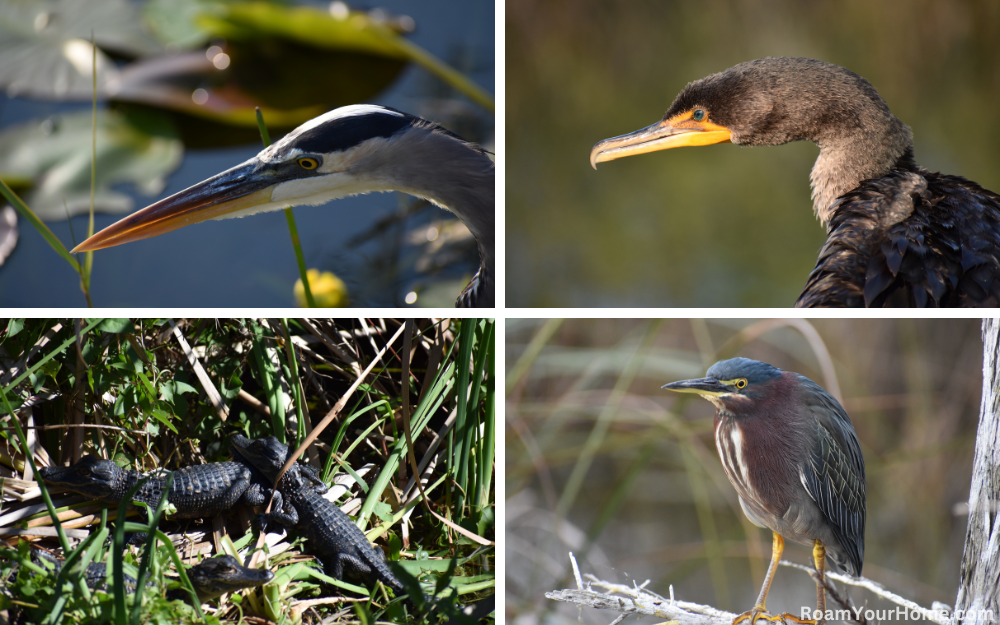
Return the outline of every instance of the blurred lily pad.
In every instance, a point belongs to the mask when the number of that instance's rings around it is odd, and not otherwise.
[[[118,80],[109,82],[108,93],[119,109],[138,110],[135,105],[141,105],[143,110],[161,110],[170,116],[187,147],[211,147],[259,141],[255,108],[260,107],[269,127],[290,129],[326,111],[328,107],[309,100],[305,104],[274,108],[257,95],[245,89],[233,79],[231,66],[220,70],[203,50],[141,60],[130,64],[122,69]],[[224,54],[223,48],[215,47],[216,55]]]
[[[90,42],[92,32],[98,48],[133,57],[156,53],[161,47],[140,29],[135,4],[126,0],[8,0],[0,3],[0,84],[10,96],[21,95],[45,98],[72,99],[89,99],[92,95],[93,49]],[[104,52],[97,50],[97,77],[99,90],[118,73],[114,64]]]
[[[169,109],[186,145],[226,144],[256,140],[255,106],[260,106],[269,127],[281,133],[330,109],[369,100],[391,84],[406,66],[407,57],[395,43],[398,33],[412,28],[412,19],[375,11],[377,17],[348,9],[335,1],[328,12],[312,7],[293,7],[271,2],[221,2],[217,0],[150,0],[144,6],[144,18],[150,30],[172,47],[204,45],[210,40],[215,44],[206,51],[195,51],[139,61],[122,69],[120,80],[110,85],[107,93],[116,101]],[[370,26],[376,22],[383,24],[379,29]]]
[[[30,191],[21,197],[44,220],[55,220],[89,211],[90,197],[92,134],[90,111],[81,111],[14,126],[0,133],[0,177],[28,177],[34,182]],[[113,185],[131,182],[142,193],[153,196],[165,187],[165,177],[180,164],[183,147],[168,119],[155,112],[127,115],[113,111],[99,111],[97,129],[97,169],[95,199],[95,211],[124,214],[133,208],[133,202],[127,195],[110,189]]]
[[[459,72],[398,33],[403,29],[398,21],[387,22],[371,14],[346,10],[344,3],[331,3],[331,11],[322,11],[312,7],[288,7],[275,3],[258,0],[238,3],[216,4],[208,11],[197,16],[196,21],[200,27],[216,36],[224,38],[232,45],[241,42],[257,44],[269,37],[276,37],[318,49],[335,50],[418,63],[427,70],[491,112],[494,106],[492,96]],[[324,81],[334,82],[324,73],[311,73],[306,78],[322,76]],[[295,66],[286,64],[279,68],[279,73],[293,70]]]
[[[321,48],[332,48],[402,59],[406,59],[408,55],[399,46],[400,35],[366,13],[347,11],[336,15],[310,7],[290,7],[262,0],[237,3],[218,3],[211,6],[209,10],[197,16],[196,23],[208,33],[231,40],[253,40],[268,36],[280,36],[291,40]]]
[[[198,25],[213,36],[226,39],[225,49],[232,62],[230,69],[238,84],[268,106],[287,109],[321,103],[331,108],[369,100],[395,80],[407,64],[408,56],[398,45],[401,36],[366,13],[344,10],[336,15],[310,7],[290,7],[263,1],[216,4],[196,18]]]
[[[7,257],[11,254],[17,243],[18,237],[17,213],[12,206],[5,205],[0,208],[0,265],[2,265]]]
[[[210,40],[211,34],[198,26],[195,20],[197,15],[206,11],[211,5],[216,4],[219,0],[149,0],[143,4],[142,17],[146,28],[168,47],[175,49],[190,49],[204,45]]]

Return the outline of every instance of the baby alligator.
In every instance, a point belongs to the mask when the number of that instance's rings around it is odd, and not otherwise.
[[[247,465],[238,461],[230,461],[192,466],[173,471],[173,481],[166,500],[177,508],[171,518],[180,519],[207,517],[231,513],[240,502],[255,506],[263,505],[270,499],[271,490],[265,479]],[[107,503],[118,504],[130,488],[144,476],[136,471],[122,469],[112,461],[85,455],[80,461],[69,467],[58,466],[39,469],[39,474],[47,485],[61,487]],[[168,472],[152,476],[137,490],[132,499],[146,504],[155,510],[165,486]]]
[[[322,497],[320,491],[308,485],[316,476],[310,476],[306,465],[295,464],[286,472],[277,486],[272,507],[275,512],[259,516],[257,520],[264,528],[270,520],[290,527],[305,537],[310,548],[317,553],[328,575],[339,580],[344,573],[370,584],[380,581],[395,591],[397,595],[404,592],[402,585],[389,569],[381,550],[373,547],[362,532],[338,506]],[[238,455],[264,474],[272,484],[291,451],[274,436],[255,440],[237,434],[232,437],[234,458]]]
[[[275,574],[263,569],[253,569],[242,566],[237,559],[229,555],[224,555],[219,557],[206,559],[188,569],[186,573],[201,603],[214,599],[224,594],[262,585],[272,580]],[[104,589],[106,577],[106,565],[102,563],[91,563],[84,572],[86,584],[94,589]],[[38,564],[45,562],[51,564],[57,574],[64,562],[41,551],[34,551],[31,558]],[[190,595],[185,588],[178,588],[167,591],[167,600],[184,600],[190,603]],[[125,574],[124,578],[126,591],[130,593],[134,592],[137,580]]]

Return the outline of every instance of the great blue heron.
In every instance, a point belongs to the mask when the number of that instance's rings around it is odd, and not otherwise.
[[[210,219],[239,217],[296,205],[315,205],[346,196],[370,192],[399,191],[422,198],[453,212],[469,229],[477,242],[481,260],[479,270],[459,296],[455,305],[462,307],[494,307],[495,165],[484,150],[434,123],[390,108],[374,105],[353,105],[339,108],[306,122],[249,160],[137,212],[96,233],[74,249],[73,253],[100,249],[155,236]]]

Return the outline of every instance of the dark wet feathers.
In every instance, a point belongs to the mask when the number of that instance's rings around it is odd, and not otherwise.
[[[965,178],[933,173],[914,166],[914,171],[892,171],[882,177],[865,181],[857,188],[838,198],[833,207],[828,239],[796,305],[800,307],[881,307],[904,306],[931,307],[996,307],[1000,299],[1000,197]]]

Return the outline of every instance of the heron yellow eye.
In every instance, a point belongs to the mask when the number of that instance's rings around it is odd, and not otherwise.
[[[742,389],[746,387],[747,385],[747,380],[745,379],[737,379],[735,385],[738,389]]]
[[[319,166],[319,162],[314,158],[308,157],[304,157],[297,160],[298,164],[304,169],[309,170],[314,170]]]

